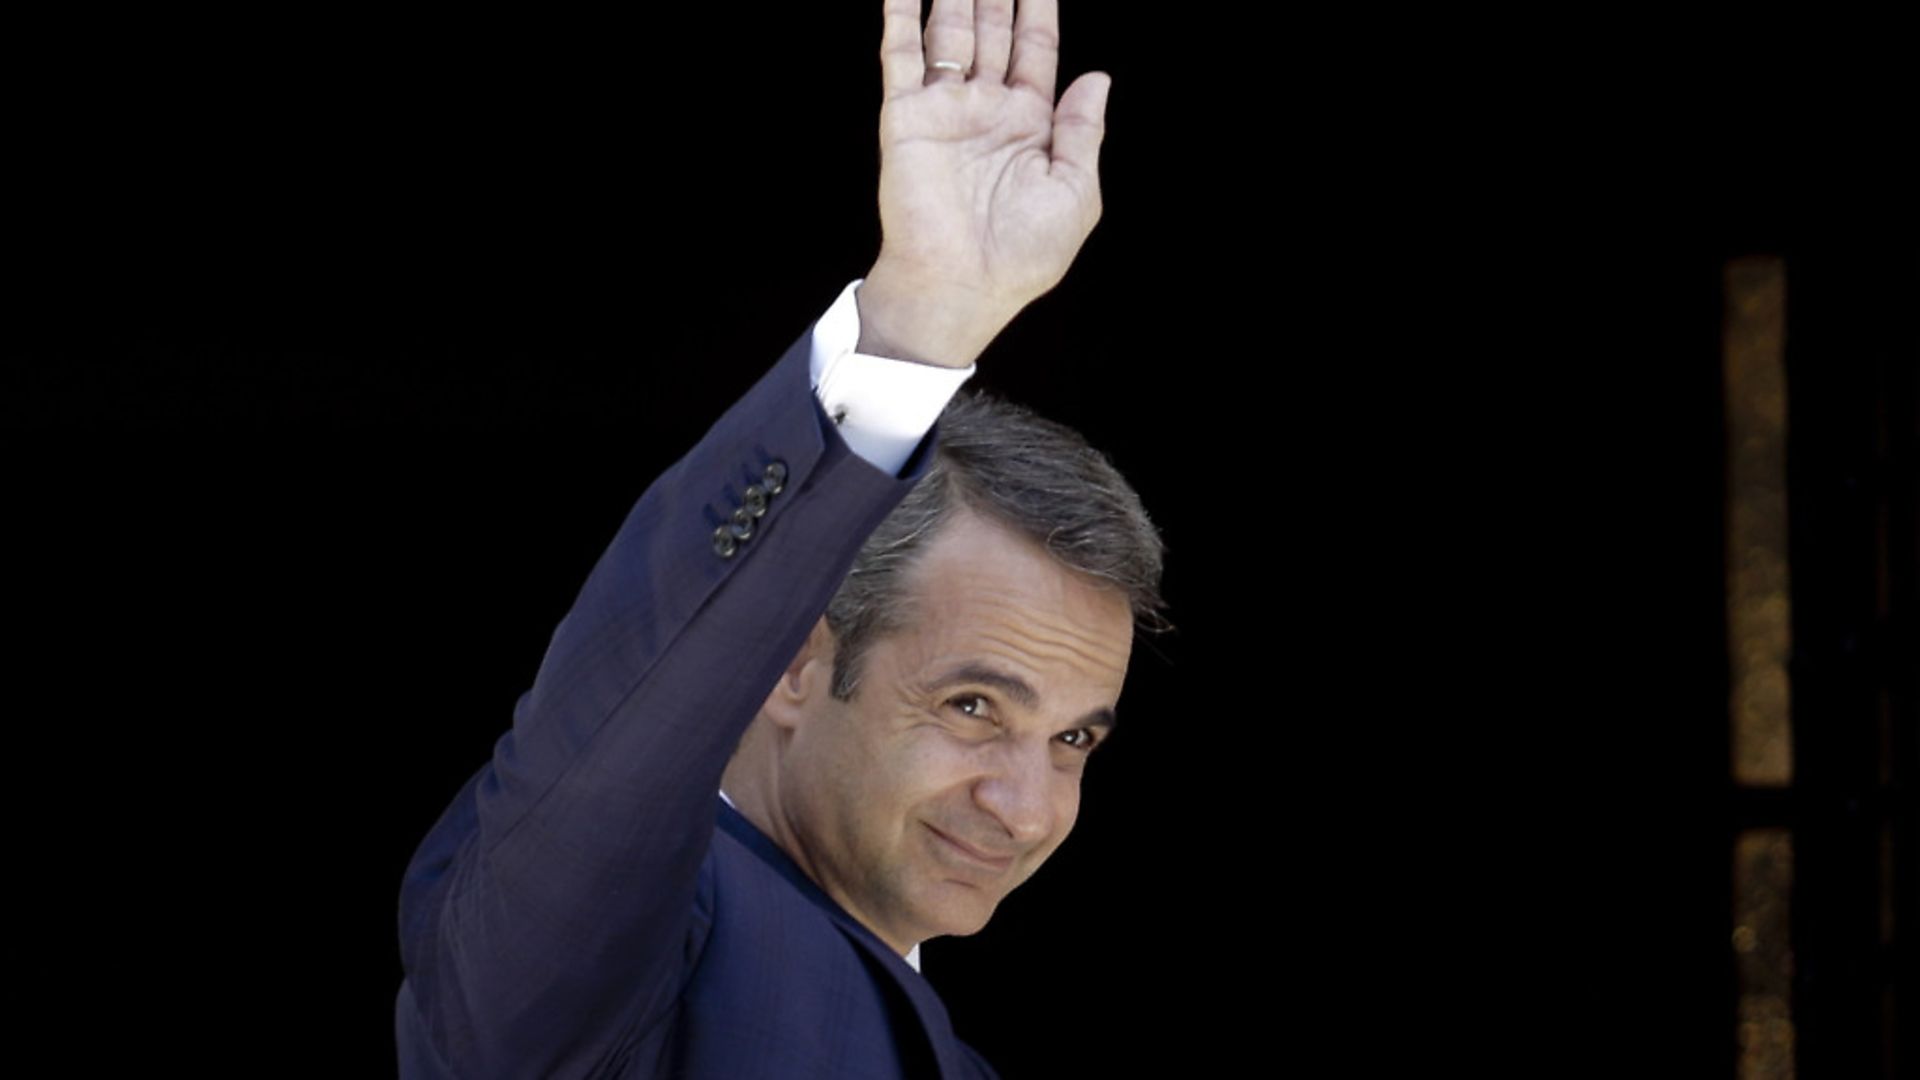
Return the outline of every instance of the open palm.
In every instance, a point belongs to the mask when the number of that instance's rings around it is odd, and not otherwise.
[[[1101,73],[1084,74],[1054,103],[1058,49],[1057,0],[1023,0],[1015,23],[1012,0],[972,0],[935,0],[923,41],[917,0],[887,0],[882,51],[884,96],[880,126],[882,160],[879,190],[883,241],[878,263],[911,280],[972,293],[991,308],[1015,312],[1059,283],[1101,214],[1097,167],[1109,78]]]

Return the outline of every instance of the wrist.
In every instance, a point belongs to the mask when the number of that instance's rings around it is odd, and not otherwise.
[[[969,366],[1013,317],[1004,308],[979,294],[948,285],[929,283],[889,272],[877,264],[855,291],[861,332],[856,352],[954,368]]]

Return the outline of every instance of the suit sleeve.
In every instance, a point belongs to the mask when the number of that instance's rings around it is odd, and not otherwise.
[[[744,729],[844,577],[861,543],[924,470],[935,436],[928,434],[896,478],[850,452],[812,394],[808,373],[811,327],[691,451],[656,480],[633,507],[553,634],[531,689],[517,701],[511,729],[431,830],[407,868],[401,889],[401,1060],[434,1060],[459,1077],[587,1075],[616,1042],[665,1016],[683,979],[697,878],[713,835],[720,777]],[[754,484],[778,488],[744,540],[715,540]],[[405,1012],[418,1010],[411,1048]]]

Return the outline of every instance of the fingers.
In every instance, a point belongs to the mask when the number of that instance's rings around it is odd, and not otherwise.
[[[1013,0],[975,0],[975,45],[973,76],[1002,82],[1006,75],[1012,39]]]
[[[920,88],[923,84],[925,71],[920,30],[920,0],[885,0],[881,59],[884,97],[888,98]]]
[[[973,75],[1003,80],[1010,85],[1023,85],[1053,101],[1057,75],[1059,41],[1058,0],[1019,0],[1016,12],[1014,0],[978,0],[978,15],[975,0],[934,0],[923,34],[918,0],[886,0],[881,54],[884,91],[888,97],[940,81],[961,82]]]
[[[1058,59],[1059,35],[1057,0],[1020,0],[1013,32],[1009,85],[1026,85],[1049,101],[1054,100]]]
[[[1051,152],[1053,171],[1083,174],[1079,179],[1086,184],[1098,208],[1098,156],[1105,132],[1104,115],[1112,80],[1108,74],[1091,72],[1078,77],[1062,96],[1055,110]]]
[[[925,32],[925,80],[928,85],[941,81],[964,82],[973,66],[975,58],[974,0],[933,0]]]

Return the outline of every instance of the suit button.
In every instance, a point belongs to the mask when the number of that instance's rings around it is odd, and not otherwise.
[[[734,555],[737,549],[737,541],[731,533],[728,526],[724,525],[716,529],[713,538],[713,550],[720,558],[728,558]]]
[[[787,466],[781,461],[775,460],[766,465],[764,472],[764,484],[768,494],[777,495],[783,491],[788,474]]]
[[[748,485],[743,495],[742,506],[751,513],[753,517],[758,518],[766,513],[768,506],[768,493],[765,488],[758,484]]]
[[[727,524],[723,527],[731,537],[738,541],[747,541],[753,534],[755,517],[749,509],[743,506],[733,512]]]

